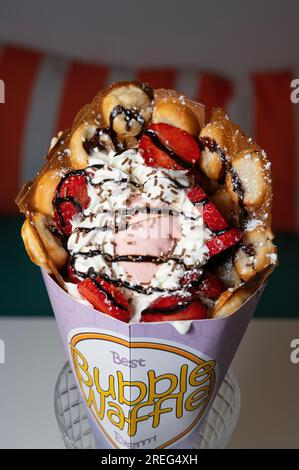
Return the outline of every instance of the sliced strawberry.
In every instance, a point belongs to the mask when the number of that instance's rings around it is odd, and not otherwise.
[[[71,172],[66,175],[62,180],[59,185],[57,189],[60,197],[63,198],[69,197],[70,198],[74,198],[76,202],[78,202],[83,210],[87,207],[90,199],[87,192],[86,178],[86,174],[81,172]]]
[[[71,222],[74,216],[81,211],[81,207],[74,202],[70,200],[60,199],[57,198],[55,202],[54,216],[58,229],[66,235],[70,236],[72,232],[72,226]]]
[[[196,290],[196,294],[197,293],[209,299],[213,300],[217,300],[222,293],[226,289],[224,284],[221,280],[221,279],[214,275],[210,273],[206,272],[205,277],[201,284],[200,284]]]
[[[157,299],[141,313],[141,322],[157,322],[168,321],[191,320],[207,319],[207,310],[199,298],[185,297],[178,295],[173,295],[168,297],[161,297]]]
[[[200,150],[199,145],[195,138],[190,134],[174,126],[164,123],[159,123],[157,124],[153,124],[148,128],[146,130],[139,143],[139,149],[147,165],[153,167],[161,167],[169,169],[180,170],[192,167],[200,157]]]
[[[217,231],[226,229],[229,225],[222,215],[211,201],[209,201],[208,197],[204,190],[201,187],[197,186],[190,190],[187,194],[188,197],[194,205],[199,204],[198,208],[202,213],[204,222],[211,231]]]
[[[205,223],[210,230],[213,231],[223,230],[228,227],[228,223],[227,222],[222,215],[211,201],[209,201],[203,205],[203,218]]]
[[[208,272],[204,272],[201,270],[195,270],[187,271],[181,279],[181,285],[187,286],[189,291],[203,296],[209,299],[213,300],[217,300],[221,294],[225,289],[223,282],[216,276]]]
[[[72,231],[72,226],[71,222],[74,216],[79,213],[87,207],[90,199],[88,195],[86,180],[87,177],[85,173],[73,171],[69,173],[62,179],[57,187],[55,197],[53,202],[55,219],[58,227],[65,235],[69,236]]]
[[[232,228],[216,236],[207,241],[207,248],[208,246],[210,256],[213,256],[231,247],[241,240],[243,235],[242,231],[236,228]]]
[[[205,191],[199,186],[195,186],[195,187],[188,191],[187,195],[190,200],[193,204],[201,203],[206,200],[208,200],[208,197]]]
[[[181,278],[180,282],[182,286],[198,286],[202,281],[204,277],[204,274],[202,270],[196,269],[191,269],[193,270],[186,271],[182,278]]]
[[[130,307],[128,302],[121,292],[113,285],[99,277],[96,278],[87,278],[78,283],[78,290],[83,297],[87,300],[98,310],[117,319],[121,320],[128,323],[130,319]]]

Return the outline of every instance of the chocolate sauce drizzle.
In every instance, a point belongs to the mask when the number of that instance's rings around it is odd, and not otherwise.
[[[56,189],[55,197],[52,203],[57,212],[62,227],[65,227],[66,223],[62,215],[61,207],[61,203],[68,202],[72,203],[79,212],[82,212],[82,208],[80,203],[72,196],[61,196],[60,193],[62,186],[67,179],[73,176],[82,175],[89,181],[89,177],[85,170],[74,170],[65,174],[61,179]]]
[[[173,209],[170,209],[166,207],[162,207],[160,208],[156,207],[152,207],[149,205],[150,206],[143,207],[139,207],[132,209],[127,209],[126,213],[129,215],[140,213],[163,215],[164,214],[174,216],[182,216],[189,220],[194,221],[198,221],[200,218],[200,216],[196,217],[191,216],[187,216],[184,212]]]
[[[187,274],[188,276],[188,270],[189,272],[190,278],[183,282],[182,283],[183,286],[191,286],[194,288],[199,286],[204,280],[206,276],[206,272],[202,267],[198,267],[198,269],[196,265],[193,269],[197,269],[197,272],[198,276],[196,279],[192,279],[192,275],[189,267],[186,271],[185,274],[182,279],[184,279]]]
[[[153,292],[166,293],[172,293],[177,292],[177,289],[164,289],[156,287],[150,287],[147,289],[140,285],[136,284],[131,284],[127,281],[120,279],[115,279],[111,278],[106,274],[102,272],[95,272],[94,268],[89,268],[87,273],[80,271],[76,270],[74,265],[75,261],[74,257],[71,257],[70,264],[73,270],[74,275],[80,277],[84,279],[98,277],[112,284],[117,287],[123,287],[129,290],[131,290],[141,294],[148,295],[152,294]]]
[[[137,122],[140,126],[141,129],[137,138],[140,136],[146,124],[146,121],[142,115],[140,111],[133,107],[131,108],[126,108],[121,105],[116,105],[112,110],[110,114],[109,119],[110,128],[113,129],[114,120],[118,115],[123,115],[126,125],[126,130],[129,131],[132,129],[132,125],[133,121]],[[143,82],[134,82],[148,97],[151,103],[154,98],[154,92],[150,86]]]
[[[206,148],[213,153],[217,153],[220,159],[222,166],[222,172],[219,179],[219,185],[224,183],[226,173],[229,172],[232,180],[233,190],[237,193],[239,206],[242,208],[244,207],[244,189],[241,182],[239,177],[232,165],[228,160],[224,152],[215,140],[208,137],[200,137],[199,141],[201,152]]]
[[[138,183],[131,179],[127,178],[124,177],[119,180],[113,179],[115,178],[110,178],[102,179],[100,183],[94,183],[90,181],[90,184],[93,186],[100,186],[105,183],[110,182],[121,185],[122,184],[127,183],[137,188],[140,188],[140,186]]]
[[[120,105],[116,105],[112,110],[109,117],[110,128],[113,129],[114,119],[118,116],[123,114],[126,125],[126,130],[129,131],[132,129],[132,122],[135,121],[140,125],[142,131],[146,123],[146,121],[138,110],[133,108],[127,109]]]
[[[116,307],[123,310],[127,311],[129,309],[128,308],[119,303],[110,292],[109,292],[98,282],[97,278],[98,276],[94,273],[92,272],[91,271],[87,277],[92,280],[92,281],[99,291],[103,292],[106,296],[109,301]]]
[[[90,250],[86,252],[76,252],[73,256],[75,259],[77,256],[81,256],[87,259],[101,255],[104,259],[110,263],[123,262],[132,262],[136,263],[145,262],[152,263],[157,265],[162,264],[168,261],[174,261],[185,266],[185,264],[180,258],[171,256],[165,256],[141,255],[134,254],[130,255],[111,255],[108,253],[104,253],[99,249],[94,250]]]
[[[180,182],[163,171],[162,170],[163,175],[178,187],[178,189],[188,189],[189,186],[186,186],[180,183]]]
[[[60,207],[62,203],[69,202],[73,204],[78,211],[78,212],[82,212],[82,208],[80,203],[73,197],[61,197],[57,196],[55,199],[55,201],[53,203],[54,205],[60,220],[61,226],[64,227],[66,226],[66,223],[64,219],[62,214],[61,207]]]
[[[109,137],[112,144],[115,150],[118,149],[119,145],[120,145],[117,139],[117,136],[113,129],[109,127],[105,128],[97,128],[92,138],[90,139],[86,139],[83,143],[83,148],[89,156],[96,147],[100,151],[107,151],[108,147],[107,145],[107,141],[100,139],[105,136]]]
[[[103,231],[114,230],[118,233],[127,229],[130,223],[124,217],[135,215],[139,213],[152,214],[163,215],[163,214],[177,217],[182,216],[191,221],[195,222],[199,220],[201,216],[195,217],[187,215],[183,212],[172,209],[146,206],[146,207],[125,208],[124,211],[120,210],[117,212],[110,211],[109,209],[104,209],[101,213],[113,216],[115,221],[118,214],[121,218],[122,222],[117,225],[108,226],[110,225],[91,227],[93,228],[77,227],[76,229],[76,233],[86,232],[87,233],[90,231],[95,229]],[[96,217],[100,212],[87,215],[82,214],[83,221],[87,219],[91,216]]]
[[[193,167],[192,163],[185,161],[178,155],[169,147],[159,139],[158,135],[151,129],[146,129],[143,135],[147,135],[151,140],[154,145],[159,149],[165,153],[173,160],[178,164],[184,168],[189,169]]]
[[[233,188],[233,190],[237,193],[238,199],[238,203],[241,208],[244,208],[244,189],[241,182],[239,177],[237,173],[232,165],[230,165],[229,170],[232,182]]]

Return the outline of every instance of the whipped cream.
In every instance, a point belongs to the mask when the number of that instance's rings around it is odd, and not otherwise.
[[[142,156],[133,148],[120,153],[105,153],[96,149],[90,155],[88,169],[89,178],[87,185],[90,203],[83,213],[74,217],[72,223],[72,233],[68,241],[68,249],[73,258],[73,266],[79,278],[91,269],[101,273],[118,282],[130,301],[132,313],[131,322],[140,321],[141,311],[165,292],[182,292],[180,280],[186,270],[205,264],[209,256],[206,241],[213,235],[205,226],[200,212],[187,197],[192,181],[185,170],[172,170],[145,166]],[[121,231],[126,234],[126,223],[130,225],[133,215],[126,210],[131,209],[132,201],[138,201],[138,209],[145,212],[144,221],[147,209],[153,210],[161,208],[166,212],[170,211],[180,228],[180,236],[175,239],[170,253],[160,253],[161,259],[152,278],[147,283],[139,283],[128,274],[124,263],[118,260],[115,240]],[[142,255],[145,247],[149,249],[148,255],[151,255],[151,247],[155,246],[155,238],[147,238],[138,241],[142,247]],[[70,294],[80,298],[74,292],[75,287],[66,286]],[[139,236],[138,226],[135,231]],[[179,324],[177,329],[182,330]]]

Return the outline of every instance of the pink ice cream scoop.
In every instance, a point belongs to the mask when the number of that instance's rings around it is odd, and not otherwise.
[[[128,228],[124,231],[118,232],[115,237],[115,252],[116,256],[121,256],[134,255],[159,257],[168,255],[176,242],[181,236],[181,229],[178,218],[170,213],[158,214],[154,212],[146,213],[141,210],[129,218]],[[120,261],[119,263],[125,270],[128,276],[134,281],[138,283],[142,282],[149,283],[161,265],[146,261]],[[135,196],[129,202],[128,209],[145,208],[145,200],[140,196]],[[153,201],[150,205],[151,208],[160,208],[167,209],[167,205],[161,207],[161,201]]]

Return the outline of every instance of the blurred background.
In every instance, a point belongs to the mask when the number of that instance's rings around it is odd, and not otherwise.
[[[129,0],[125,2],[107,3],[98,0],[52,2],[0,0],[0,79],[5,83],[5,104],[0,104],[0,133],[2,166],[1,183],[0,221],[2,256],[1,284],[3,288],[1,315],[51,315],[51,309],[38,270],[28,260],[19,235],[21,220],[13,201],[22,183],[32,178],[41,165],[52,135],[71,126],[75,113],[101,88],[112,81],[137,78],[147,81],[154,87],[176,88],[205,103],[208,116],[213,106],[220,106],[266,149],[273,163],[274,199],[273,221],[279,247],[280,267],[273,275],[257,312],[257,316],[275,316],[290,317],[299,315],[296,297],[299,231],[299,106],[290,101],[291,81],[299,75],[299,37],[298,28],[299,4],[296,0],[232,1],[208,1],[188,0],[179,3],[167,0],[158,4]],[[35,285],[35,299],[32,303],[32,285]],[[18,295],[14,294],[18,284]]]
[[[112,81],[137,78],[147,81],[154,87],[175,88],[205,103],[208,116],[213,106],[220,106],[266,149],[273,164],[274,198],[273,223],[278,245],[280,265],[271,278],[252,322],[240,347],[233,366],[240,384],[242,399],[241,417],[231,443],[231,447],[298,447],[298,368],[290,362],[290,343],[298,334],[298,303],[296,298],[299,260],[299,104],[293,104],[290,99],[292,79],[299,78],[299,0],[204,1],[196,0],[148,2],[133,0],[106,2],[99,0],[72,1],[0,0],[0,79],[5,86],[5,103],[0,105],[0,139],[1,161],[0,185],[1,301],[0,337],[5,341],[7,364],[0,365],[0,382],[8,386],[0,388],[0,447],[61,447],[53,410],[53,387],[59,371],[65,359],[39,269],[29,261],[20,236],[22,217],[18,214],[14,199],[23,182],[31,179],[41,167],[52,136],[71,125],[76,112],[104,86]],[[18,393],[22,383],[22,400]]]

